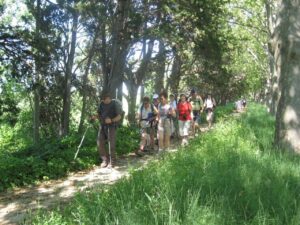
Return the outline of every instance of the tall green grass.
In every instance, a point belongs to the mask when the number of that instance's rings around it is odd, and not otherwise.
[[[249,107],[248,112],[237,118],[228,118],[217,124],[215,129],[193,140],[187,148],[181,149],[176,153],[164,155],[160,161],[151,163],[146,169],[133,172],[131,177],[123,180],[108,188],[100,186],[79,195],[65,208],[56,209],[49,213],[41,212],[27,220],[27,224],[104,224],[141,225],[147,224],[152,225],[165,224],[208,225],[212,224],[223,225],[244,224],[242,225],[284,224],[295,225],[300,223],[300,174],[299,157],[283,153],[277,149],[273,149],[272,144],[274,129],[274,118],[270,117],[263,107],[255,105]]]

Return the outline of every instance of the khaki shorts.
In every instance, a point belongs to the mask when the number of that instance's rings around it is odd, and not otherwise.
[[[162,118],[159,120],[158,127],[158,132],[159,136],[164,135],[172,136],[171,135],[172,127],[171,123],[171,119],[167,118]]]

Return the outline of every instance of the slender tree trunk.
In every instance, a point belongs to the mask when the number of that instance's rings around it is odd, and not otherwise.
[[[281,5],[279,15],[280,22],[275,31],[276,39],[276,46],[275,57],[277,64],[279,78],[278,93],[278,100],[279,98],[277,109],[276,118],[275,141],[276,145],[285,149],[300,153],[300,77],[300,30],[298,22],[300,19],[300,1],[287,0],[281,2]]]
[[[128,79],[127,78],[126,84],[129,90],[129,100],[128,102],[129,106],[128,115],[128,119],[129,123],[134,123],[135,121],[136,106],[137,98],[137,94],[139,86],[141,86],[144,79],[148,70],[149,65],[151,60],[151,56],[153,51],[154,44],[154,40],[150,40],[148,43],[145,38],[143,43],[142,54],[142,60],[138,69],[135,73],[128,69],[126,74]]]
[[[127,29],[126,25],[128,18],[128,14],[131,0],[118,0],[115,20],[113,24],[112,39],[112,50],[111,55],[110,70],[109,75],[105,77],[104,84],[104,88],[110,91],[112,96],[117,98],[115,89],[122,90],[122,85],[124,78],[124,70],[126,59],[128,52],[129,41],[127,35]]]
[[[180,80],[181,75],[181,71],[182,61],[180,57],[176,51],[174,53],[175,55],[172,67],[172,71],[170,76],[168,80],[168,85],[166,85],[170,87],[170,89],[171,93],[175,94],[179,94],[176,92],[178,92]]]
[[[35,82],[34,89],[34,106],[33,125],[33,136],[34,144],[38,144],[40,139],[40,75],[41,67],[40,58],[38,54],[36,57],[35,55],[35,73],[34,84]],[[37,6],[36,25],[36,31],[35,38],[37,43],[39,41],[38,40],[40,36],[40,31],[41,27],[40,23],[41,17],[41,0],[37,0]]]
[[[164,88],[164,83],[165,69],[166,59],[164,42],[161,40],[160,39],[159,46],[159,52],[157,56],[157,69],[156,71],[157,75],[155,78],[155,82],[154,87],[155,93],[160,93]]]
[[[72,73],[75,55],[75,51],[77,38],[78,20],[78,16],[77,12],[73,12],[73,17],[72,34],[71,41],[70,52],[68,56],[68,61],[67,61],[65,77],[64,85],[63,106],[62,117],[61,132],[61,136],[66,136],[69,132],[70,115],[71,105],[71,85]]]
[[[138,86],[134,84],[130,83],[132,84],[127,84],[129,97],[128,106],[128,120],[129,124],[134,124],[135,122],[135,116],[136,108],[137,98]]]
[[[78,131],[78,133],[82,133],[83,131],[83,126],[86,115],[87,97],[87,90],[88,76],[90,69],[91,64],[93,56],[94,56],[95,50],[94,50],[96,46],[96,41],[98,37],[98,28],[95,33],[95,35],[93,39],[92,44],[89,51],[88,56],[87,63],[85,69],[85,71],[83,77],[83,82],[82,84],[83,88],[82,105],[81,116]]]

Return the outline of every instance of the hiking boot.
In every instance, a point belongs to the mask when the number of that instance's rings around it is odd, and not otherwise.
[[[102,161],[101,165],[100,163],[100,168],[106,168],[108,166],[108,162],[104,160],[105,161]]]
[[[140,149],[136,151],[135,152],[136,155],[141,157],[145,155],[145,152],[142,150]]]

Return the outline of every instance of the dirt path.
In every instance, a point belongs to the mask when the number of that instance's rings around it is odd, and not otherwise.
[[[83,171],[71,174],[66,178],[54,181],[44,182],[39,185],[30,187],[17,189],[4,193],[0,193],[0,225],[8,225],[21,224],[28,213],[38,209],[45,208],[50,209],[61,204],[68,202],[76,193],[84,190],[97,184],[101,184],[110,185],[121,178],[129,175],[129,170],[133,168],[139,168],[146,165],[151,160],[158,160],[157,155],[146,155],[142,157],[137,157],[133,154],[119,158],[115,168],[101,168],[96,166],[88,171]],[[173,151],[177,149],[174,146],[178,146],[178,141],[177,143],[173,143]],[[207,127],[202,127],[201,132],[206,131]]]
[[[137,157],[133,154],[120,158],[115,168],[105,168],[95,167],[88,171],[79,172],[70,174],[67,178],[48,182],[44,182],[39,185],[25,188],[22,188],[0,194],[0,224],[5,225],[20,224],[24,219],[27,213],[41,208],[50,208],[68,201],[78,192],[84,190],[89,187],[92,187],[96,184],[102,184],[109,185],[123,177],[129,175],[129,169],[134,168],[138,168],[141,166],[145,166],[149,161],[158,158],[154,155],[146,155],[143,157]]]

